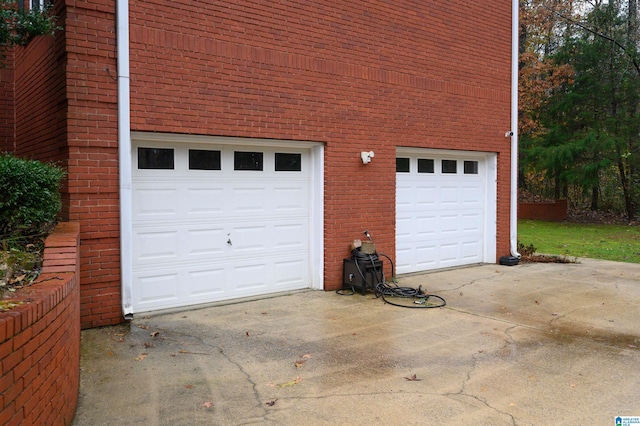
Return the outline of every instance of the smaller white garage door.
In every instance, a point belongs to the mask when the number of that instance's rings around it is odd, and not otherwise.
[[[144,142],[134,142],[132,186],[133,208],[133,267],[132,306],[135,313],[310,287],[312,271],[311,241],[312,237],[312,174],[311,149],[245,145]]]
[[[495,166],[495,155],[468,152],[430,150],[404,150],[399,148],[397,152],[396,177],[396,263],[398,273],[407,273],[486,262],[495,262],[496,179]]]

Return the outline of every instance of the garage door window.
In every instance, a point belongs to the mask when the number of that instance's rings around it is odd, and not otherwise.
[[[442,160],[442,173],[447,174],[456,174],[457,172],[457,161],[455,160]]]
[[[427,173],[431,174],[434,173],[434,160],[432,159],[418,159],[418,173]]]
[[[234,170],[263,171],[263,152],[246,152],[234,151]]]
[[[410,171],[410,159],[408,158],[396,158],[396,172],[401,173],[409,173]]]
[[[219,150],[201,150],[189,149],[189,170],[221,170],[221,154]]]
[[[148,148],[138,147],[138,169],[174,170],[174,150],[169,148]]]
[[[464,161],[464,174],[478,174],[478,161]]]
[[[302,158],[301,154],[297,153],[275,153],[275,171],[301,171],[302,163]]]

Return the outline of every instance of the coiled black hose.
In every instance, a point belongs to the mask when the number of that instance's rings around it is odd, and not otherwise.
[[[353,249],[352,254],[357,269],[362,279],[362,283],[368,283],[365,275],[361,269],[359,263],[364,263],[369,262],[372,264],[376,283],[373,289],[377,298],[381,297],[385,303],[400,307],[411,308],[436,308],[445,306],[446,302],[442,297],[435,295],[425,293],[422,289],[421,285],[417,288],[398,286],[395,280],[395,275],[394,264],[390,257],[384,254],[369,254],[363,253],[357,249]],[[380,261],[380,256],[386,258],[391,266],[392,283],[386,282],[382,268],[376,267],[376,262]],[[408,305],[391,302],[388,297],[411,298],[415,299],[413,305]],[[352,286],[352,294],[355,292]]]

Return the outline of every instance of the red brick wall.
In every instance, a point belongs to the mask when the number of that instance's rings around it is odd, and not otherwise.
[[[79,230],[77,224],[64,223],[59,225],[51,236],[47,239],[43,272],[36,283],[17,292],[13,300],[25,303],[0,314],[0,425],[70,425],[74,417],[79,390],[80,332],[78,265],[78,238]]]
[[[69,219],[81,223],[81,312],[83,328],[114,324],[122,321],[120,287],[119,244],[118,158],[117,139],[117,86],[115,50],[115,2],[111,0],[98,0],[78,1],[66,0],[67,99],[68,109],[67,115],[69,188]]]
[[[553,221],[562,221],[566,219],[567,213],[567,200],[565,199],[552,202],[528,203],[522,202],[518,203],[518,219],[531,219]]]
[[[510,42],[511,2],[425,1],[320,0],[312,2],[289,2],[266,0],[211,1],[205,2],[150,0],[131,4],[131,48],[132,130],[319,141],[325,143],[325,285],[329,289],[341,286],[341,260],[348,255],[348,243],[369,228],[381,252],[395,254],[395,146],[404,146],[498,152],[498,222],[496,239],[498,256],[509,254],[510,139],[503,136],[510,127]],[[365,167],[360,163],[359,152],[375,150],[375,160]]]
[[[14,87],[13,50],[3,51],[6,56],[4,60],[4,68],[0,67],[0,99],[3,99],[0,103],[0,152],[13,152],[15,148],[15,118]]]

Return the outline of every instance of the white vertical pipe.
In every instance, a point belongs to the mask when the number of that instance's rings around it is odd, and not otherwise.
[[[518,253],[517,230],[518,176],[518,93],[519,37],[519,0],[512,0],[512,61],[511,90],[511,178],[510,187],[511,191],[510,204],[510,249],[511,255],[520,258],[521,255]]]
[[[117,30],[118,118],[119,181],[120,215],[120,256],[121,278],[121,289],[123,316],[130,319],[133,313],[132,306],[132,178],[130,111],[130,76],[129,53],[129,9],[128,0],[117,0],[116,10]]]

